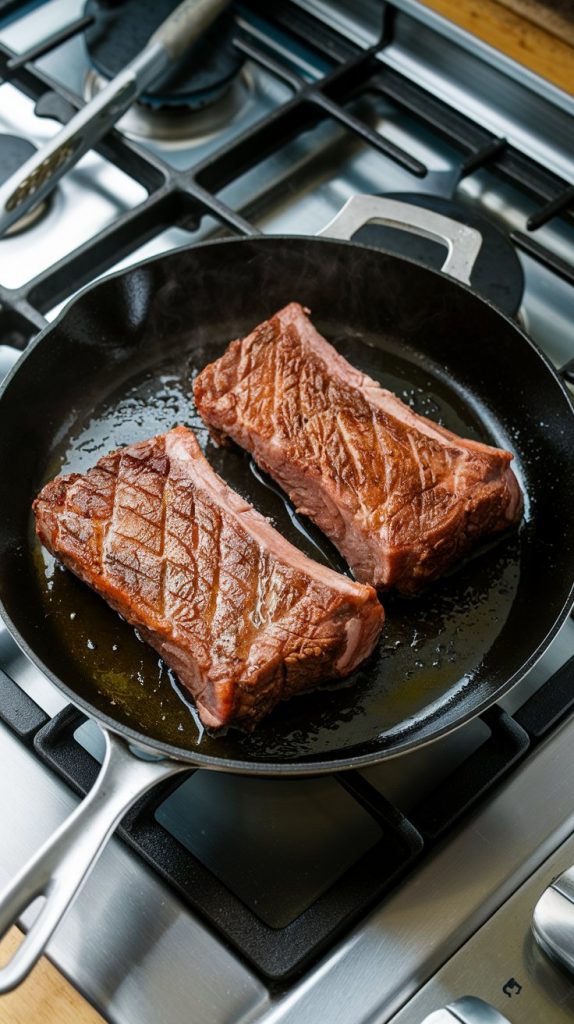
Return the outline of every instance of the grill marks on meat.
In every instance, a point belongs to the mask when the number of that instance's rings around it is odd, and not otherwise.
[[[105,456],[87,474],[62,476],[47,484],[34,503],[37,533],[46,547],[141,632],[193,694],[203,723],[214,728],[234,722],[250,728],[278,702],[333,677],[346,676],[373,650],[385,616],[373,589],[356,583],[312,561],[287,542],[262,517],[215,474],[203,456],[191,430],[181,427]]]
[[[394,585],[405,594],[413,593],[454,564],[482,537],[501,531],[521,519],[522,499],[509,452],[461,438],[409,409],[402,401],[348,363],[315,329],[300,305],[292,302],[244,339],[232,342],[221,358],[206,367],[195,381],[195,401],[202,416],[217,437],[229,436],[252,453],[257,461],[287,492],[299,511],[312,519],[338,547],[359,580],[383,589]]]

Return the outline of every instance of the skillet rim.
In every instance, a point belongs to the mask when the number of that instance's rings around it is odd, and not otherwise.
[[[16,643],[37,668],[82,712],[111,732],[126,739],[130,745],[200,768],[247,775],[281,776],[313,776],[372,766],[429,745],[458,729],[481,714],[512,689],[535,665],[559,631],[574,606],[574,574],[566,598],[552,626],[527,660],[492,694],[473,708],[458,716],[456,722],[446,724],[424,739],[415,739],[416,728],[408,731],[404,740],[393,745],[388,751],[379,750],[366,754],[322,759],[318,761],[245,761],[197,753],[149,737],[105,714],[80,697],[49,668],[35,652],[10,616],[0,594],[0,615]],[[365,250],[373,256],[381,254],[453,284],[490,309],[516,332],[542,364],[565,399],[570,413],[574,418],[574,399],[547,355],[513,318],[468,285],[450,276],[407,257],[350,240],[331,239],[325,236],[259,234],[254,235],[213,239],[194,243],[145,258],[118,270],[110,272],[82,287],[63,307],[53,321],[47,324],[23,351],[0,385],[0,405],[13,379],[39,344],[61,324],[74,306],[88,294],[113,279],[119,279],[149,264],[177,257],[189,251],[245,242],[269,243],[297,241]]]

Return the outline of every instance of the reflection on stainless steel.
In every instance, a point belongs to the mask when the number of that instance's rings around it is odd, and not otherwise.
[[[66,699],[29,660],[18,647],[4,624],[0,621],[0,664],[10,677],[15,680],[20,688],[25,692],[45,711],[51,716],[57,714],[67,703]]]
[[[410,998],[413,1002],[395,1024],[418,1024],[425,1014],[461,995],[473,993],[497,1005],[499,976],[493,968],[500,958],[504,965],[500,985],[513,975],[522,962],[506,958],[507,947],[486,939],[479,955],[468,955],[468,976],[461,976],[455,956],[453,963],[453,986],[447,990],[440,984],[431,1001],[419,1007],[413,998],[426,980],[432,977],[514,892],[574,830],[574,762],[570,754],[574,736],[574,721],[570,721],[547,743],[540,747],[479,811],[438,850],[320,965],[319,969],[277,1003],[262,1019],[265,1024],[309,1024],[317,1020],[334,1020],[338,1024],[387,1023]],[[525,940],[529,934],[532,899],[519,918],[511,905],[507,918],[515,950],[530,959]],[[537,1016],[529,1024],[555,1024],[552,1016]],[[547,870],[537,896],[557,871]],[[564,868],[574,860],[572,848],[557,869]],[[483,956],[486,966],[481,973],[477,967]]]
[[[118,123],[118,128],[131,138],[155,141],[162,145],[180,148],[198,146],[227,129],[250,101],[254,90],[253,76],[248,69],[243,69],[224,92],[207,106],[194,110],[184,107],[152,107],[141,101],[134,103]],[[84,96],[89,102],[107,82],[94,70],[89,68],[85,79]]]
[[[460,1024],[509,1024],[508,1019],[491,1006],[479,998],[471,996],[466,996],[459,999],[445,1007],[435,1011],[425,1018],[422,1024]]]
[[[105,1007],[106,1018],[114,1022],[180,1024],[182,1020],[247,1022],[265,1007],[269,998],[263,985],[218,942],[208,930],[188,913],[168,889],[142,864],[135,864],[131,852],[117,840],[112,840],[49,947],[49,954],[91,999]],[[4,886],[21,865],[72,811],[78,800],[0,724],[0,761],[3,767],[0,803],[3,836],[11,836],[10,843],[0,842],[0,885]],[[22,815],[22,794],[27,793],[27,813]]]
[[[209,27],[215,19],[229,5],[229,0],[182,0],[159,26],[141,51],[121,69],[117,75],[67,122],[64,127],[5,182],[0,187],[0,236],[17,220],[19,211],[26,212],[36,200],[44,199],[50,192],[59,178],[69,169],[104,136],[139,95],[160,76],[164,74]]]
[[[178,1024],[188,999],[188,1020],[261,1021],[263,1024],[316,1024],[317,1021],[335,1021],[339,1024],[388,1020],[574,831],[574,765],[569,754],[574,743],[574,721],[562,727],[449,842],[434,854],[387,901],[283,997],[274,997],[128,851],[114,839],[48,950],[63,970],[116,1022]],[[0,843],[0,882],[3,884],[74,806],[74,797],[3,728],[0,728],[0,761],[6,768],[0,788],[0,815],[11,843]],[[531,962],[526,941],[534,902],[556,874],[574,862],[573,842],[535,878],[535,895],[529,897],[519,917],[512,902],[508,905],[506,938]],[[468,956],[472,984],[453,970],[457,984],[447,993],[442,989],[438,1005],[474,991],[495,1005],[499,975],[489,967],[480,975],[476,965],[490,948],[486,964],[507,952],[487,938],[480,954]],[[518,971],[522,960],[505,958],[501,984]],[[438,1004],[428,1005],[404,1024],[416,1024]],[[524,1024],[554,1024],[554,1017],[536,1017]],[[21,815],[22,793],[26,793],[30,814]],[[168,1001],[154,980],[159,970]],[[121,907],[121,926],[111,908]],[[190,999],[196,1016],[189,1017]]]
[[[443,99],[456,110],[469,116],[472,121],[489,129],[498,137],[507,138],[515,147],[554,171],[567,181],[572,181],[574,166],[574,140],[569,120],[574,114],[574,98],[441,17],[415,0],[399,0],[397,5],[401,10],[396,20],[393,42],[383,52],[380,59],[386,65],[397,69],[438,98]],[[435,31],[438,26],[441,32],[440,46],[436,45]]]
[[[25,138],[20,134],[16,135],[0,131],[0,180],[2,184],[10,177],[31,157],[37,152],[37,148],[29,139]],[[18,234],[31,228],[47,213],[49,206],[48,200],[44,200],[31,207],[4,232],[6,236]]]
[[[392,1019],[392,1024],[418,1024],[433,1007],[450,1002],[465,991],[480,992],[481,996],[514,1021],[524,1024],[565,1024],[574,1017],[574,978],[554,964],[541,950],[529,932],[533,906],[553,890],[547,888],[555,875],[574,859],[574,839],[570,836],[462,948],[421,990],[407,1006]]]
[[[32,227],[47,214],[49,207],[49,199],[45,199],[29,209],[5,231],[5,237],[17,235],[27,230]]]
[[[456,1024],[457,1018],[452,1014],[448,1008],[442,1008],[435,1011],[423,1020],[420,1024]],[[460,1024],[460,1017],[459,1019],[459,1024]]]
[[[0,894],[0,935],[4,935],[39,896],[45,897],[23,940],[9,960],[0,967],[0,993],[6,993],[18,986],[28,975],[44,952],[51,937],[80,891],[120,820],[137,799],[160,781],[184,770],[182,766],[168,760],[134,755],[124,740],[105,732],[106,752],[100,774],[89,793],[65,822],[21,868],[16,876]]]
[[[19,354],[17,349],[8,344],[2,344],[0,347],[0,383],[17,359]],[[0,638],[2,631],[4,625],[0,624]]]
[[[534,909],[532,924],[533,933],[540,946],[548,955],[574,974],[574,869],[570,868],[562,874],[547,888],[538,901]]]
[[[50,208],[46,216],[31,229],[24,233],[0,239],[0,279],[5,286],[15,288],[32,278],[111,223],[122,213],[135,206],[145,198],[145,188],[91,150],[65,178],[51,198]],[[54,122],[38,118],[34,114],[32,101],[8,83],[2,85],[0,92],[0,131],[30,138],[39,146],[53,135],[57,127]]]

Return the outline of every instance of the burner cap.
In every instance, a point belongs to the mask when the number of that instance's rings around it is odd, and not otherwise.
[[[520,307],[524,288],[524,278],[521,264],[513,245],[502,231],[480,212],[459,201],[423,193],[387,193],[382,197],[402,201],[432,210],[479,230],[483,238],[483,243],[471,276],[471,285],[480,294],[489,300],[507,315],[514,316]],[[354,240],[414,259],[433,269],[440,269],[444,260],[444,246],[426,238],[382,225],[368,224],[355,234]]]
[[[23,138],[6,134],[0,134],[0,184],[4,184],[38,149],[34,144]],[[14,235],[34,225],[48,211],[49,199],[44,199],[26,213],[5,232],[6,236]]]
[[[244,59],[233,45],[234,21],[231,12],[225,12],[213,24],[201,39],[186,52],[180,63],[155,86],[152,92],[141,95],[140,100],[152,106],[185,106],[198,109],[212,102],[222,94],[240,70]],[[98,0],[88,0],[84,12],[95,20],[85,33],[87,50],[94,68],[107,79],[112,79],[144,48],[153,32],[177,6],[176,0],[126,0],[110,5]]]

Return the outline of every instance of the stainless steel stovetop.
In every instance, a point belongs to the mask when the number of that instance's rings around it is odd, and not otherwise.
[[[529,933],[533,906],[551,880],[574,861],[574,719],[565,717],[475,809],[425,854],[404,879],[295,980],[272,986],[230,944],[121,842],[113,840],[49,949],[50,956],[106,1017],[120,1024],[191,1021],[198,1024],[317,1024],[420,1024],[430,1013],[467,995],[482,998],[515,1023],[567,1021],[574,1014],[574,982],[540,951]],[[567,184],[574,181],[574,100],[410,0],[396,0],[388,17],[390,41],[377,55],[390,87],[355,97],[346,107],[374,132],[428,168],[424,178],[412,173],[331,117],[276,147],[249,170],[220,187],[217,199],[263,233],[316,233],[353,193],[421,192],[456,198],[467,209],[484,213],[514,239],[526,281],[520,319],[559,368],[574,358],[574,221],[558,214],[533,231],[527,223],[541,208],[540,198],[519,177],[503,174],[485,155],[469,171],[466,153],[442,130],[401,101],[412,83],[447,111],[525,155],[531,174],[540,170]],[[200,772],[193,776],[193,788],[159,813],[200,860],[231,886],[230,859],[245,866],[241,898],[257,913],[257,884],[264,885],[266,906],[258,911],[279,929],[321,892],[337,844],[340,873],[351,863],[353,842],[366,850],[374,841],[369,824],[345,804],[343,789],[286,788],[283,782],[262,782],[256,792],[238,779],[213,779]],[[46,215],[30,228],[0,242],[0,285],[26,295],[31,307],[40,292],[36,318],[0,333],[0,372],[8,370],[42,315],[51,321],[75,288],[26,289],[104,228],[109,230],[145,202],[147,190],[137,177],[93,151],[61,183]],[[213,108],[166,119],[141,107],[119,125],[138,146],[177,172],[197,167],[290,99],[292,83],[249,55],[232,89]],[[4,883],[68,813],[77,799],[68,787],[0,723],[0,885]],[[408,815],[480,746],[488,729],[479,721],[425,750],[364,773],[370,784]],[[244,5],[236,16],[242,36],[310,84],[328,71],[331,54],[266,21],[265,9]],[[300,0],[279,7],[315,17],[313,24],[352,53],[375,45],[380,30],[381,4]],[[38,5],[19,4],[0,24],[0,44],[20,54],[84,13],[78,0],[51,0]],[[96,86],[80,33],[34,61],[34,67],[73,96],[85,96]],[[20,135],[39,145],[59,128],[56,119],[36,116],[34,102],[15,80],[0,85],[0,135]],[[190,223],[134,234],[135,244],[105,267],[116,267],[235,228],[207,215],[197,227]],[[20,653],[6,631],[0,629],[0,667],[51,717],[62,711],[66,701]],[[502,705],[512,715],[574,655],[574,623],[569,619],[548,652]],[[98,730],[83,725],[78,741],[97,756]],[[443,1015],[440,1020],[471,1020],[477,1006],[458,1004],[457,1017]],[[282,827],[266,845],[263,841],[280,806]],[[237,850],[224,826],[231,819],[238,825]]]

